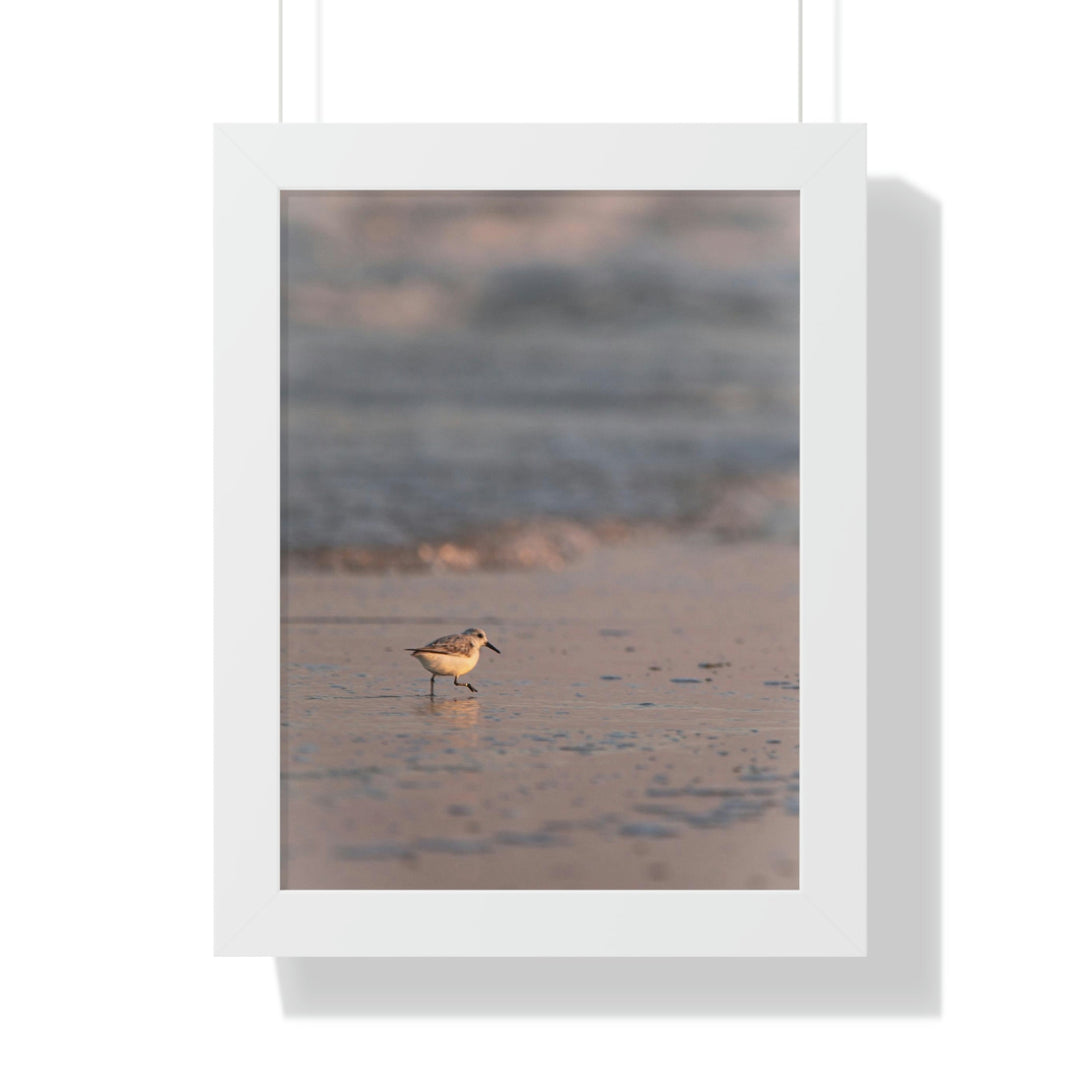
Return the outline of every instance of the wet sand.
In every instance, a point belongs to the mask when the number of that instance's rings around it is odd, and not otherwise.
[[[712,539],[658,539],[597,549],[564,570],[371,575],[289,572],[283,590],[282,885],[286,888],[785,889],[798,888],[798,555],[796,546],[781,544],[718,545]],[[432,700],[426,671],[404,650],[471,625],[482,626],[503,655],[486,650],[468,679],[480,690],[476,696],[439,678]]]

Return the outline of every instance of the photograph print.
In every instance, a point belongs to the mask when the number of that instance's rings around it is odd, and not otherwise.
[[[798,890],[799,886],[799,196],[796,191],[283,192],[281,198],[282,290],[282,426],[281,887],[285,889]]]

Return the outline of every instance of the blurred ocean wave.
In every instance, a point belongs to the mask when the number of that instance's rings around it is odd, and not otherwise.
[[[798,458],[798,297],[796,196],[701,193],[569,195],[289,195],[284,222],[283,545],[288,551],[408,549],[519,522],[711,524],[719,535],[734,534],[716,515],[752,490],[794,490],[767,479],[795,475]],[[761,513],[760,530],[790,529],[792,514]]]

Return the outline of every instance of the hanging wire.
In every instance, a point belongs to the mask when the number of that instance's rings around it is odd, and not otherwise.
[[[798,122],[803,123],[803,0],[799,0],[798,5]]]
[[[320,124],[323,119],[323,5],[322,0],[316,0],[315,9],[315,121]]]
[[[841,122],[841,85],[842,13],[842,0],[834,0],[834,15],[833,24],[834,30],[833,53],[834,64],[833,77],[833,89],[834,93],[833,108],[833,120],[837,123]]]

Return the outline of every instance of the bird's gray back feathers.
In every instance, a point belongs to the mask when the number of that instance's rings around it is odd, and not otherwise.
[[[462,634],[450,634],[436,639],[424,646],[419,648],[408,650],[413,653],[421,652],[448,655],[454,655],[469,656],[479,645],[478,639]]]

